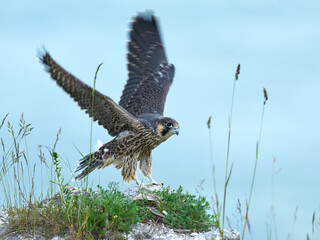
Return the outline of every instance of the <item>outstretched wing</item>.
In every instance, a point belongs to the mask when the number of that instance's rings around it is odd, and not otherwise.
[[[174,74],[174,66],[168,63],[160,36],[155,16],[146,13],[136,17],[135,21],[132,24],[132,28],[130,32],[130,40],[128,44],[129,52],[127,56],[128,58],[128,63],[129,77],[122,94],[119,105],[135,116],[138,116],[145,113],[155,113],[163,115],[164,108],[167,94],[172,83]]]
[[[65,91],[77,102],[81,109],[85,109],[89,116],[93,118],[94,121],[98,121],[98,124],[103,126],[111,136],[115,136],[125,130],[136,131],[142,126],[138,120],[128,112],[108,97],[95,90],[94,95],[93,94],[93,89],[69,73],[57,64],[51,57],[48,52],[43,53],[39,53],[40,61],[46,66],[46,70],[50,73],[50,75],[56,82]]]

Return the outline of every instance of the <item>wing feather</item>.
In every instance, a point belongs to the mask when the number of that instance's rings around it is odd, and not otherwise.
[[[165,103],[168,92],[173,80],[174,72],[174,66],[168,63],[160,36],[158,25],[154,16],[146,13],[137,16],[132,24],[132,28],[130,32],[130,40],[128,46],[129,52],[127,56],[128,58],[128,65],[129,77],[122,94],[119,105],[135,116],[138,116],[147,113],[154,113],[163,115]]]
[[[46,69],[50,74],[51,78],[55,80],[57,84],[73,98],[77,102],[81,109],[84,109],[86,113],[106,129],[111,136],[116,136],[121,132],[127,130],[134,131],[138,131],[138,128],[142,126],[138,120],[131,114],[108,97],[95,90],[94,95],[94,101],[92,104],[93,94],[93,89],[66,71],[53,60],[48,52],[43,53],[39,53],[40,61],[45,65]]]

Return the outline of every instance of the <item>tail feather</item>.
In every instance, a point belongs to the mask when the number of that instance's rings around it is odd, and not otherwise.
[[[78,172],[82,170],[82,172],[75,177],[75,180],[79,180],[85,177],[86,176],[101,165],[102,163],[103,165],[103,161],[99,151],[96,152],[90,155],[91,154],[89,154],[85,156],[81,159],[79,164],[75,171],[76,172]]]

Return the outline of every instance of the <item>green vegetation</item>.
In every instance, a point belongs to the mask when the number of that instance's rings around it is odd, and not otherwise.
[[[205,198],[201,196],[197,197],[188,193],[184,194],[182,193],[183,189],[181,186],[176,191],[166,188],[165,190],[154,193],[160,197],[160,203],[157,209],[161,212],[166,212],[167,214],[165,217],[164,222],[173,228],[188,229],[197,231],[201,230],[208,231],[210,226],[215,225],[216,227],[215,217],[207,213],[210,208],[209,202]]]
[[[108,236],[113,235],[120,236],[123,232],[128,233],[132,228],[133,224],[140,222],[153,221],[162,222],[173,228],[189,229],[197,231],[206,230],[211,226],[215,224],[214,217],[210,215],[205,211],[209,209],[209,203],[202,197],[197,197],[193,195],[182,193],[182,186],[176,191],[167,188],[163,191],[158,191],[154,193],[158,198],[154,201],[150,201],[146,198],[142,197],[142,199],[134,201],[120,192],[117,183],[110,183],[106,191],[99,185],[99,191],[94,194],[75,195],[67,198],[66,203],[67,209],[63,212],[70,222],[68,224],[75,229],[81,229],[81,232],[89,233],[95,236]],[[149,193],[143,193],[142,196],[145,194],[154,195]]]
[[[61,212],[62,217],[69,227],[70,234],[73,234],[75,239],[85,239],[97,236],[102,237],[107,237],[116,236],[117,238],[121,238],[121,233],[125,232],[126,233],[130,231],[133,224],[142,221],[146,215],[140,202],[138,202],[124,196],[118,189],[118,185],[114,183],[110,183],[107,190],[105,190],[100,186],[98,186],[99,191],[95,192],[91,190],[78,194],[72,196],[68,195],[66,196],[65,205]]]

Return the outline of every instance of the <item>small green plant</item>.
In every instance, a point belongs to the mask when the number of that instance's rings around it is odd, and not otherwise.
[[[80,236],[85,238],[92,237],[111,236],[111,234],[119,235],[123,232],[129,232],[131,229],[133,224],[139,222],[143,219],[144,215],[141,209],[140,203],[132,200],[124,196],[120,191],[117,183],[110,183],[107,190],[105,190],[100,186],[98,186],[99,192],[94,193],[91,189],[89,195],[85,190],[83,194],[67,197],[66,202],[66,208],[63,209],[63,214],[71,229],[81,229]],[[82,220],[78,218],[82,216]]]
[[[174,228],[188,229],[198,231],[207,231],[212,226],[217,226],[215,217],[207,212],[210,208],[210,205],[206,198],[201,196],[197,197],[188,193],[184,194],[182,193],[183,189],[181,186],[176,190],[171,190],[167,188],[162,191],[154,193],[160,197],[160,199],[158,208],[159,212],[166,212],[167,214],[164,219],[164,223]]]
[[[57,152],[55,151],[57,142],[58,142],[60,134],[61,134],[61,129],[59,129],[55,143],[53,149],[49,149],[50,154],[52,158],[52,161],[55,175],[54,173],[54,176],[56,181],[52,180],[50,180],[50,182],[58,186],[59,190],[59,195],[60,201],[64,203],[64,198],[62,195],[63,191],[64,192],[66,186],[68,186],[64,184],[64,178],[61,172],[62,169],[61,165],[61,161]]]

